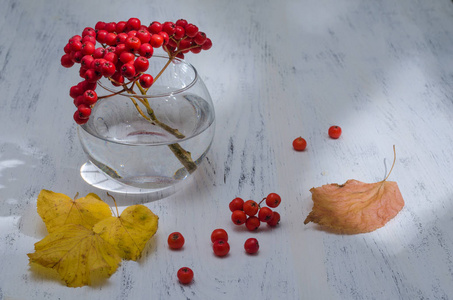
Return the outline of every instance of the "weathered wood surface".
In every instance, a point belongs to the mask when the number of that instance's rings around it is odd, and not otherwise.
[[[453,4],[446,0],[393,0],[211,1],[111,1],[2,0],[0,8],[0,299],[453,299],[453,120]],[[216,109],[217,123],[215,140],[204,164],[189,187],[165,199],[151,202],[145,197],[116,197],[123,206],[142,201],[161,218],[159,230],[140,262],[125,262],[110,279],[94,287],[68,288],[53,277],[40,275],[29,270],[27,254],[47,232],[36,212],[36,198],[42,188],[71,195],[103,192],[89,186],[80,178],[79,169],[85,160],[72,119],[73,107],[68,95],[68,88],[78,81],[78,72],[61,68],[59,60],[67,39],[99,20],[110,21],[126,20],[132,16],[151,21],[186,19],[196,24],[212,38],[215,47],[204,54],[187,56],[187,60],[195,65],[210,90]],[[309,188],[352,178],[368,182],[382,180],[393,159],[392,145],[396,145],[397,161],[390,180],[397,181],[406,203],[402,211],[383,228],[369,234],[336,235],[302,223],[312,206]],[[282,195],[281,223],[275,230],[264,227],[254,234],[231,224],[228,202],[236,196],[258,200],[272,191]],[[223,226],[230,234],[231,252],[227,258],[219,259],[213,255],[209,236],[212,230]],[[187,237],[184,251],[169,251],[165,240],[171,231],[180,231]],[[192,267],[196,275],[193,284],[184,287],[176,281],[176,270],[183,266]],[[258,256],[247,256],[243,250],[243,242],[250,236],[258,237],[261,247]],[[308,146],[305,152],[293,152],[291,143],[298,135],[307,138]],[[328,139],[327,128],[335,124],[343,127],[343,136],[337,140]]]

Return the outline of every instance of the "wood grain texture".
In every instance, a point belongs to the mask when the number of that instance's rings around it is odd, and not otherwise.
[[[377,0],[312,0],[150,1],[138,0],[126,5],[124,1],[1,0],[0,25],[0,299],[385,299],[453,299],[453,150],[453,4],[446,0]],[[149,21],[186,19],[198,25],[214,41],[214,47],[205,53],[186,57],[196,67],[209,89],[216,108],[217,127],[213,145],[204,163],[188,187],[164,200],[152,201],[145,196],[116,197],[123,207],[132,203],[143,203],[160,217],[159,229],[139,262],[125,262],[109,280],[97,286],[72,289],[66,287],[51,274],[40,275],[30,270],[26,254],[33,251],[33,244],[44,237],[46,230],[36,212],[36,198],[42,188],[73,195],[94,192],[105,198],[103,192],[89,186],[80,178],[79,168],[85,161],[72,119],[73,107],[68,95],[69,87],[79,81],[77,71],[61,68],[60,58],[68,38],[99,20],[110,21],[126,20],[132,16]],[[368,234],[338,235],[302,223],[312,206],[309,189],[329,183],[342,183],[351,178],[367,182],[382,181],[393,160],[392,145],[396,145],[397,163],[389,180],[397,181],[406,204],[402,211],[384,227]],[[272,191],[282,195],[281,224],[273,230],[264,226],[255,234],[231,224],[228,203],[236,196],[258,200]],[[230,233],[231,253],[221,260],[213,255],[209,238],[212,230],[221,227]],[[165,240],[172,231],[181,231],[187,240],[183,251],[169,251]],[[176,271],[183,266],[192,267],[196,275],[193,284],[184,287],[176,281]],[[249,256],[243,252],[243,242],[250,236],[256,236],[261,246],[259,255]],[[291,142],[302,135],[309,144],[304,152],[293,152]],[[339,140],[328,139],[327,128],[333,124],[342,126],[343,134]]]

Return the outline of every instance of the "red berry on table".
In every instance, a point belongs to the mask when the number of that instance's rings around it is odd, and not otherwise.
[[[259,210],[258,215],[259,220],[263,222],[267,222],[270,221],[273,215],[273,211],[267,207],[264,207]]]
[[[213,243],[213,250],[215,255],[221,257],[225,256],[229,253],[230,249],[230,246],[227,241],[222,240],[218,240]]]
[[[181,249],[183,246],[185,242],[185,240],[182,234],[178,232],[174,232],[169,235],[167,240],[168,244],[171,249]]]
[[[244,200],[241,198],[237,197],[231,201],[229,205],[229,208],[231,212],[234,212],[236,210],[243,210]]]
[[[147,74],[144,74],[140,76],[139,81],[140,85],[145,89],[151,87],[153,83],[153,77],[151,75]]]
[[[328,131],[329,137],[333,139],[338,139],[341,135],[342,131],[340,127],[338,126],[331,126]]]
[[[177,273],[178,280],[183,284],[188,284],[191,282],[192,282],[194,275],[193,271],[189,268],[187,267],[183,267],[179,269]]]
[[[245,251],[250,254],[254,254],[258,252],[259,248],[259,244],[257,239],[255,238],[250,238],[245,241],[244,246]]]
[[[247,218],[246,223],[245,222],[246,227],[249,231],[253,231],[258,229],[259,228],[261,223],[257,216],[249,216],[251,217]]]
[[[211,235],[211,240],[213,243],[217,241],[218,240],[222,240],[226,242],[228,241],[228,236],[227,232],[223,229],[219,228],[214,230]]]
[[[294,149],[297,151],[302,151],[306,149],[307,143],[305,139],[301,137],[299,137],[295,139],[292,144]]]
[[[266,198],[266,205],[272,208],[278,207],[281,202],[281,198],[278,194],[274,193],[270,193]]]
[[[272,217],[267,223],[268,225],[273,227],[278,225],[278,224],[280,221],[280,214],[278,212],[274,211],[272,215]]]
[[[247,216],[245,212],[241,210],[235,210],[232,214],[231,218],[234,224],[239,225],[241,225],[245,223],[247,218]]]
[[[257,213],[259,209],[259,205],[253,200],[246,200],[243,206],[243,211],[249,216],[253,216]]]

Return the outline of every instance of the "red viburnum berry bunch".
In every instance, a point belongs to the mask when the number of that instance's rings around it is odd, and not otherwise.
[[[142,92],[146,92],[165,69],[165,66],[155,77],[146,73],[149,67],[149,60],[153,55],[155,49],[161,47],[168,55],[170,61],[176,58],[183,59],[186,52],[199,53],[212,47],[212,43],[205,33],[199,30],[197,26],[182,19],[175,22],[151,22],[148,26],[143,24],[136,18],[131,18],[127,21],[113,22],[97,22],[94,28],[86,27],[80,35],[76,35],[70,38],[64,49],[65,54],[61,58],[61,63],[63,67],[69,68],[76,64],[80,64],[79,74],[84,80],[70,88],[70,94],[77,109],[74,115],[74,119],[77,124],[83,124],[87,122],[91,114],[91,110],[98,100],[115,94],[98,97],[96,91],[97,81],[103,78],[107,78],[115,86],[124,88],[120,92],[134,93],[133,88],[136,84]]]
[[[281,202],[281,198],[278,194],[274,193],[270,193],[267,197],[264,198],[258,203],[253,200],[249,200],[245,201],[238,197],[234,199],[230,202],[229,207],[232,212],[231,219],[234,224],[239,225],[245,224],[248,230],[253,231],[257,230],[260,226],[262,222],[266,223],[270,226],[277,226],[280,220],[280,214],[277,212],[272,210],[271,208],[276,208]],[[260,206],[264,201],[267,206]]]

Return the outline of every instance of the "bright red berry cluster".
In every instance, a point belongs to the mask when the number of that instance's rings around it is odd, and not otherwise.
[[[229,253],[230,249],[230,246],[228,242],[228,236],[227,232],[223,229],[216,229],[212,232],[211,236],[211,240],[213,244],[213,250],[215,255],[221,257],[225,256]]]
[[[281,198],[278,194],[274,193],[270,193],[267,197],[264,198],[258,203],[253,200],[248,200],[244,202],[244,200],[238,197],[234,199],[230,202],[229,207],[232,213],[231,218],[234,224],[239,225],[245,224],[248,230],[252,231],[257,230],[260,226],[262,222],[266,223],[270,226],[275,226],[279,223],[280,219],[280,214],[277,212],[272,210],[271,208],[276,208],[281,202]],[[261,207],[261,203],[265,201],[267,206]]]
[[[95,92],[97,81],[104,77],[109,79],[114,86],[133,85],[138,82],[142,88],[149,89],[157,78],[145,73],[149,67],[149,60],[153,55],[155,48],[162,48],[168,55],[170,59],[178,58],[182,59],[187,52],[199,53],[212,47],[212,43],[205,33],[200,31],[197,26],[182,19],[175,22],[152,22],[147,26],[142,24],[138,18],[131,18],[127,21],[113,22],[97,22],[94,28],[86,27],[80,35],[76,35],[70,38],[64,49],[65,54],[61,58],[62,66],[69,68],[76,64],[80,64],[79,74],[84,80],[70,89],[70,94],[77,109],[74,115],[74,119],[79,125],[87,122],[91,113],[91,109],[99,98]]]

